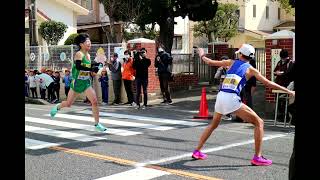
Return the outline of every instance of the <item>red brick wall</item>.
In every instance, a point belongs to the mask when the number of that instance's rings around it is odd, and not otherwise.
[[[156,75],[154,64],[154,62],[156,55],[156,44],[154,43],[136,43],[135,42],[134,47],[130,47],[133,46],[129,43],[128,42],[127,47],[130,51],[136,50],[140,50],[141,48],[145,48],[147,51],[147,59],[148,57],[151,61],[151,65],[149,66],[148,73],[149,71],[148,78],[148,93],[159,93],[160,91],[160,86],[158,78]]]
[[[265,45],[266,49],[265,48],[266,56],[266,78],[270,80],[271,80],[271,74],[273,71],[271,68],[271,49],[287,49],[289,53],[289,57],[293,57],[293,39],[278,39],[278,45],[272,45],[272,39],[268,39],[265,41]],[[268,87],[266,87],[265,94],[265,100],[268,102],[275,102],[275,94],[272,93],[272,89]]]
[[[222,56],[227,55],[228,55],[228,51],[229,45],[227,44],[214,44],[214,48],[215,58],[216,60],[221,58]],[[213,44],[208,44],[208,54],[212,54]]]
[[[170,82],[169,85],[171,90],[175,90],[186,89],[190,86],[194,86],[198,84],[199,80],[198,76],[196,75],[190,74],[178,74],[174,76],[174,81]]]
[[[229,45],[227,44],[215,44],[214,47],[215,59],[217,60],[221,58],[222,56],[227,55],[228,55],[228,49]]]

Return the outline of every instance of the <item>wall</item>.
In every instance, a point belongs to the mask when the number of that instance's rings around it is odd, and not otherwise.
[[[245,5],[245,29],[253,30],[257,30],[272,31],[273,27],[273,26],[277,25],[280,21],[279,19],[278,21],[278,9],[279,5],[278,2],[273,2],[269,0],[249,0]],[[267,20],[266,17],[266,6],[269,6],[269,17]],[[254,19],[253,14],[253,5],[256,5],[256,16]]]
[[[185,17],[184,19],[181,17],[179,17],[174,18],[174,19],[177,24],[174,25],[174,34],[177,35],[181,35],[182,37],[182,49],[172,50],[172,53],[190,53],[191,51],[190,52],[189,33],[189,22],[190,22],[188,17]]]
[[[67,32],[66,32],[64,36],[58,43],[58,45],[60,45],[64,44],[64,41],[68,38],[70,34],[74,33],[78,32],[77,31],[74,20],[74,12],[70,9],[61,5],[60,4],[50,0],[40,0],[42,1],[37,1],[37,5],[36,3],[38,9],[46,14],[49,18],[53,20],[62,22],[68,26]],[[37,27],[39,28],[38,24],[37,22]]]
[[[169,81],[170,92],[172,92],[178,90],[186,90],[191,86],[197,86],[199,81],[199,79],[197,75],[191,74],[178,74],[174,76],[174,81],[170,82]]]
[[[134,43],[129,41],[127,45],[127,49],[131,50],[129,51],[138,50],[144,47],[147,51],[147,59],[148,57],[151,61],[151,64],[148,69],[148,86],[147,90],[148,94],[148,99],[149,97],[151,98],[157,95],[158,94],[160,94],[160,86],[158,77],[156,74],[156,70],[154,65],[154,61],[156,56],[156,46],[155,42],[143,42],[145,41],[138,42],[134,42]],[[151,40],[146,40],[149,41]]]

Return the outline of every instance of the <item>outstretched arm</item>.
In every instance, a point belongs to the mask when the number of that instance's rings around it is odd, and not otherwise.
[[[232,62],[230,61],[232,60],[223,60],[219,61],[217,60],[213,60],[209,58],[205,57],[205,54],[203,49],[201,48],[198,49],[199,55],[201,60],[205,62],[207,64],[211,66],[219,66],[226,67],[230,66]]]
[[[263,83],[266,86],[271,87],[271,88],[280,90],[284,91],[293,96],[295,95],[295,92],[287,89],[287,88],[281,86],[276,83],[273,82],[264,77],[258,70],[252,67],[250,69],[251,74],[256,77],[256,79]]]

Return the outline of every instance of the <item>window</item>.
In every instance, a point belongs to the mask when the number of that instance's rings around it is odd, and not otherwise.
[[[278,20],[280,20],[281,13],[281,9],[279,7],[278,9]]]
[[[269,19],[269,6],[266,6],[266,19]]]
[[[82,6],[89,10],[92,10],[93,8],[92,4],[92,0],[81,0],[81,6]]]
[[[235,11],[235,12],[238,17],[238,26],[240,26],[240,19],[239,21],[240,17],[240,10],[239,9]]]
[[[173,38],[173,42],[172,49],[176,49],[177,50],[178,49],[182,49],[182,36],[176,36]]]
[[[256,5],[253,5],[253,16],[255,19],[256,15]]]

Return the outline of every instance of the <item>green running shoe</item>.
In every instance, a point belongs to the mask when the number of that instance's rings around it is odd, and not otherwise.
[[[55,116],[59,109],[57,108],[62,104],[60,103],[59,103],[53,107],[50,112],[51,118],[53,118]]]
[[[107,128],[106,128],[101,124],[99,123],[95,125],[95,127],[97,130],[102,132],[107,130]]]

